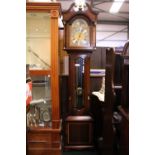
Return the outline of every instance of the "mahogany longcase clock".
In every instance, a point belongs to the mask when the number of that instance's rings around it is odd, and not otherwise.
[[[69,55],[69,81],[68,86],[69,90],[68,109],[64,123],[65,129],[64,144],[66,149],[80,149],[89,148],[93,147],[93,120],[90,113],[89,109],[90,91],[90,59],[91,53],[95,50],[96,46],[96,27],[97,13],[92,10],[87,3],[84,11],[81,10],[77,11],[74,10],[74,5],[73,3],[69,9],[63,13],[63,19],[65,27],[65,31],[64,48]]]

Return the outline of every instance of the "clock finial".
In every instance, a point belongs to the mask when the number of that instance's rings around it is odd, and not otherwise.
[[[74,10],[77,11],[84,11],[86,7],[86,3],[85,0],[75,0],[74,5]]]

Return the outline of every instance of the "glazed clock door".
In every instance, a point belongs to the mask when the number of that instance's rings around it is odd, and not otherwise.
[[[83,71],[84,63],[84,59],[80,57],[76,59],[75,60],[75,67],[74,65],[75,73],[75,103],[74,107],[78,109],[81,109],[83,106],[83,84],[84,78]]]
[[[70,107],[70,112],[73,112],[74,115],[80,115],[85,114],[88,109],[89,101],[89,88],[88,90],[89,84],[89,75],[87,70],[89,67],[89,62],[90,56],[88,55],[82,54],[84,55],[80,55],[72,54],[74,55],[70,55],[70,70],[69,85],[71,86],[70,89],[70,96],[71,100]]]

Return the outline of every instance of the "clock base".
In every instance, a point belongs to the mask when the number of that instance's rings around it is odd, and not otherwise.
[[[93,120],[91,116],[68,116],[65,121],[65,135],[64,139],[65,143],[64,144],[64,149],[67,150],[72,150],[70,149],[76,150],[89,149],[94,148],[93,139]]]

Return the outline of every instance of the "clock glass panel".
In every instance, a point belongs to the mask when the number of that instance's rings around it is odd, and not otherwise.
[[[75,58],[75,88],[76,92],[75,95],[76,93],[75,97],[76,95],[75,102],[75,108],[80,109],[83,107],[84,99],[83,101],[84,97],[83,95],[84,81],[84,59],[80,57],[79,56],[76,60]]]
[[[83,19],[76,19],[72,24],[70,28],[70,46],[78,46],[82,47],[81,46],[83,47],[90,46],[90,41],[89,37],[90,39],[89,28],[88,23]]]

